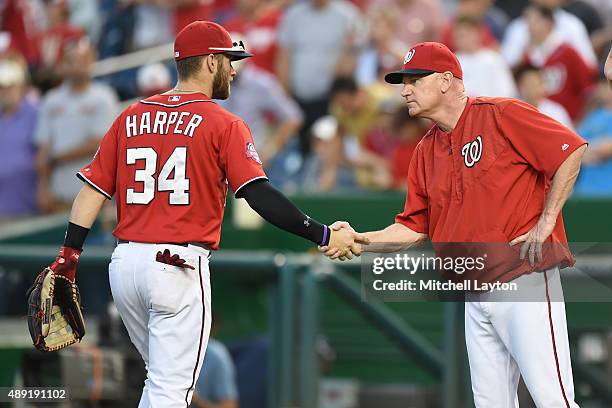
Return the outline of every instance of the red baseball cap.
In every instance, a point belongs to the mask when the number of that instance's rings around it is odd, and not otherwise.
[[[233,60],[239,60],[253,56],[246,51],[243,42],[233,42],[230,35],[227,30],[220,25],[213,22],[205,21],[196,21],[191,23],[184,28],[177,34],[174,45],[174,52],[175,60],[181,60],[185,58],[204,55],[222,53],[227,55]]]
[[[460,63],[453,52],[443,44],[435,42],[423,42],[415,45],[405,56],[402,69],[385,75],[385,81],[392,84],[402,84],[404,74],[411,74],[415,75],[449,71],[457,78],[462,79],[462,71]]]

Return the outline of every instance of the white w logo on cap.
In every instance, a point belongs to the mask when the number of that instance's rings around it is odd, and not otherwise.
[[[412,59],[415,53],[415,49],[411,49],[406,55],[403,63],[406,64]]]

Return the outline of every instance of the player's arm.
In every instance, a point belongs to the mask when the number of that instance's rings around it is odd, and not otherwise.
[[[74,201],[73,204],[70,215],[69,222],[87,229],[90,229],[98,215],[104,203],[107,198],[102,194],[87,184],[84,184]],[[82,241],[78,247],[82,249]]]
[[[279,228],[304,238],[318,245],[339,249],[340,253],[345,253],[348,248],[352,248],[358,243],[368,243],[367,239],[360,234],[347,229],[338,230],[334,231],[327,226],[311,218],[298,209],[291,201],[264,179],[252,181],[237,192],[236,197],[245,199],[251,208],[267,221]],[[354,253],[358,253],[356,247]]]
[[[356,244],[359,253],[365,252],[388,253],[405,250],[415,246],[428,239],[428,235],[423,233],[419,233],[400,223],[395,223],[381,230],[366,232],[361,234],[369,240],[369,244],[365,245],[361,244]],[[319,248],[325,255],[333,259],[338,258],[340,255],[336,249],[325,246]],[[346,229],[353,230],[351,226],[346,222],[336,222],[331,225],[332,230]]]
[[[527,233],[520,236],[511,241],[510,246],[524,241],[520,254],[521,259],[525,259],[526,255],[529,254],[530,265],[543,260],[542,251],[542,244],[550,235],[553,231],[562,208],[571,192],[580,170],[581,161],[587,146],[581,145],[565,159],[556,172],[552,180],[552,184],[545,201],[545,205],[541,215],[535,227]]]
[[[107,198],[102,194],[86,184],[81,189],[74,201],[71,212],[64,242],[59,251],[58,255],[53,263],[49,268],[57,275],[61,275],[72,283],[75,282],[77,264],[81,254],[85,240],[94,222],[104,203]]]
[[[586,141],[572,131],[553,119],[537,111],[534,107],[523,102],[515,100],[501,107],[500,112],[500,127],[505,137],[527,164],[552,184],[547,194],[541,215],[533,228],[526,233],[511,240],[510,245],[521,243],[520,258],[524,259],[529,252],[529,261],[532,266],[542,260],[542,244],[547,241],[554,229],[561,210],[572,189],[579,172],[581,161],[586,148]],[[545,135],[545,137],[532,137],[539,134]]]
[[[580,170],[581,160],[588,146],[583,145],[570,154],[560,166],[552,180],[551,188],[547,196],[545,206],[540,218],[549,223],[555,223],[561,210],[567,199],[574,185]]]
[[[395,223],[382,230],[367,232],[362,234],[369,239],[370,243],[369,245],[363,245],[363,250],[367,252],[394,252],[408,249],[419,244],[428,239],[428,235],[414,231],[408,227],[400,223]]]

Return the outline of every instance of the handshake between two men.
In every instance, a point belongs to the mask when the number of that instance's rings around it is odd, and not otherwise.
[[[355,256],[360,256],[364,249],[364,245],[370,244],[370,240],[365,234],[356,232],[350,225],[348,222],[341,221],[337,221],[330,226],[331,232],[330,240],[327,246],[319,246],[319,251],[323,253],[331,259],[338,259],[342,261],[353,258]]]

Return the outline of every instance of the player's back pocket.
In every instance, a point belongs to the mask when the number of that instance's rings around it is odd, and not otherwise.
[[[194,284],[194,275],[197,275],[197,271],[169,265],[157,262],[153,262],[155,266],[150,272],[147,277],[148,282],[150,305],[150,309],[157,312],[172,314],[177,314],[195,300],[193,291],[200,288]]]

